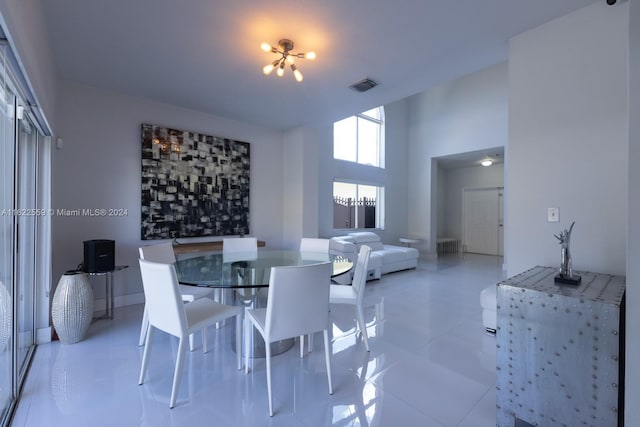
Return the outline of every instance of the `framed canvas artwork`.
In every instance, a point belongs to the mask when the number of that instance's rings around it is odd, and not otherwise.
[[[249,234],[250,147],[249,143],[230,139],[142,123],[141,206],[141,240]]]

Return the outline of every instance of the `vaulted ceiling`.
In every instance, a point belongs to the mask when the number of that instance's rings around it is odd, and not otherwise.
[[[595,0],[397,0],[110,0],[94,1],[57,0],[43,1],[47,28],[59,78],[282,130],[304,125],[326,124],[372,107],[400,99],[506,59],[509,38],[572,11],[590,4]],[[297,83],[288,69],[283,77],[262,74],[262,68],[276,57],[259,49],[263,40],[275,46],[282,37],[295,41],[295,51],[316,51],[316,61],[301,59],[297,62],[305,81]],[[367,76],[380,84],[369,92],[359,93],[347,87]]]

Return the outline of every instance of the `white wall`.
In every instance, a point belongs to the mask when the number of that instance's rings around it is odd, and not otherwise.
[[[111,208],[128,209],[128,216],[106,218],[57,216],[53,218],[53,276],[55,282],[65,270],[75,268],[83,259],[83,241],[93,239],[112,239],[116,241],[116,264],[128,264],[130,268],[115,275],[115,296],[128,295],[115,303],[126,304],[130,296],[142,292],[139,271],[137,267],[137,248],[143,243],[140,238],[140,217],[141,123],[148,123],[241,140],[251,143],[250,232],[276,249],[282,245],[283,225],[283,166],[282,133],[244,123],[66,82],[61,82],[59,89],[58,116],[59,136],[63,138],[64,148],[53,152],[53,178],[52,201],[53,209]],[[96,298],[102,298],[102,288],[96,279]]]
[[[298,237],[318,237],[319,199],[319,186],[318,145],[319,143],[315,129],[305,128],[303,134],[303,157],[302,161],[303,169],[302,177],[303,183],[301,196],[298,200],[299,205],[302,201],[303,208],[302,221],[302,234]],[[296,239],[291,247],[293,249],[299,248],[299,239]]]
[[[424,239],[423,251],[435,252],[437,232],[437,171],[435,157],[504,146],[507,141],[507,64],[501,63],[413,96],[409,98],[408,136],[409,140],[408,153],[408,234]]]
[[[285,247],[290,248],[295,240],[301,237],[315,237],[313,236],[301,236],[303,225],[303,205],[300,201],[303,194],[303,178],[304,173],[303,164],[304,149],[303,145],[304,139],[304,128],[297,128],[284,133],[283,140],[283,221],[287,226],[283,231],[283,240],[285,242]]]
[[[637,261],[640,257],[640,200],[640,168],[630,166],[628,180],[629,192],[627,266],[626,313],[626,373],[625,392],[627,397],[625,411],[625,426],[640,426],[640,406],[636,404],[637,398],[640,394],[640,364],[634,362],[640,360],[640,311],[636,309],[640,306],[640,265]],[[632,0],[630,6],[629,57],[629,74],[628,78],[629,92],[629,118],[637,118],[640,114],[640,1]],[[629,120],[629,164],[640,164],[640,120]]]
[[[390,244],[400,244],[398,238],[410,236],[408,225],[408,207],[409,195],[407,161],[408,163],[408,130],[409,104],[407,98],[399,101],[385,105],[385,145],[386,149],[385,158],[386,181],[385,198],[385,231],[381,234],[383,242]]]
[[[536,265],[558,266],[560,261],[560,248],[553,234],[569,227],[572,221],[576,222],[572,237],[573,268],[609,273],[624,274],[626,255],[628,164],[627,71],[628,3],[620,3],[613,7],[600,2],[512,38],[509,49],[509,141],[506,158],[509,175],[506,182],[506,259],[508,275],[513,275]],[[559,207],[560,223],[550,223],[546,221],[548,207]]]
[[[504,187],[504,164],[498,163],[488,167],[478,166],[463,168],[453,168],[444,171],[444,182],[439,182],[439,186],[444,187],[444,203],[443,216],[438,218],[438,228],[440,233],[441,227],[440,223],[442,222],[442,233],[437,237],[454,237],[458,239],[462,242],[462,222],[463,218],[462,211],[462,197],[463,189],[468,188],[479,188]]]
[[[287,249],[298,249],[301,237],[318,237],[318,151],[316,133],[314,129],[301,127],[287,131],[284,135],[283,164],[284,177],[283,182],[283,223],[287,225],[283,229],[283,247]]]

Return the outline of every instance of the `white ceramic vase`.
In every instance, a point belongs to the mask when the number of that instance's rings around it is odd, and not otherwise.
[[[80,271],[67,271],[60,279],[54,294],[52,305],[52,321],[61,343],[66,344],[71,344],[79,342],[84,338],[92,320],[94,303],[93,292],[87,274]]]

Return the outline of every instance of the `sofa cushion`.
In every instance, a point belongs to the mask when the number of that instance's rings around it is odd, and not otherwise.
[[[378,269],[380,268],[383,262],[383,256],[378,252],[371,252],[370,255],[368,266],[368,270]]]
[[[407,258],[410,259],[417,259],[419,256],[419,251],[415,248],[405,247],[407,248],[402,248],[405,252],[407,254]]]
[[[393,249],[393,250],[401,252],[405,254],[406,259],[417,259],[419,256],[419,251],[415,248],[401,246],[389,245],[384,245],[385,249]]]
[[[330,251],[336,251],[342,254],[354,254],[357,252],[356,245],[351,238],[343,237],[335,237],[330,239],[329,246]]]
[[[367,244],[373,242],[381,242],[380,237],[376,233],[370,232],[352,232],[347,235],[354,239],[355,243],[359,246],[362,244]]]
[[[407,259],[407,255],[404,251],[398,250],[391,248],[386,248],[376,252],[382,256],[383,260],[383,264],[388,264],[392,263],[405,261]]]
[[[384,248],[384,246],[382,242],[378,241],[379,242],[370,242],[362,243],[362,245],[365,245],[371,248],[372,251],[376,251],[383,250]]]

